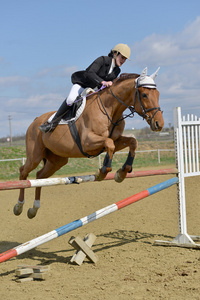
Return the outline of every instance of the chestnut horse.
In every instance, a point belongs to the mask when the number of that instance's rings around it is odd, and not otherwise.
[[[164,122],[159,104],[159,94],[154,81],[159,69],[151,76],[147,76],[147,68],[145,68],[140,75],[134,74],[123,74],[113,82],[112,88],[106,88],[87,97],[86,105],[82,114],[75,123],[78,131],[83,151],[81,151],[70,132],[69,125],[58,125],[53,132],[44,133],[39,130],[40,125],[49,119],[53,112],[46,113],[41,116],[36,118],[29,127],[26,134],[26,147],[27,159],[24,165],[20,169],[20,180],[26,180],[29,173],[37,167],[42,160],[44,161],[44,166],[37,174],[36,178],[47,178],[51,176],[58,170],[67,163],[69,158],[77,158],[84,157],[83,153],[87,153],[87,156],[97,156],[102,152],[106,152],[103,166],[98,172],[96,176],[96,180],[103,180],[111,169],[111,164],[114,153],[123,149],[129,146],[129,153],[126,161],[122,168],[118,170],[115,176],[115,181],[120,182],[126,177],[127,173],[132,171],[132,166],[137,145],[137,140],[133,137],[122,136],[125,125],[123,113],[128,107],[133,115],[135,112],[145,119],[152,131],[159,131],[164,127]],[[40,205],[41,187],[37,187],[35,193],[35,199],[33,207],[28,210],[28,218],[34,218]],[[20,189],[20,193],[18,202],[14,208],[15,215],[20,215],[22,211],[24,202],[24,189]]]

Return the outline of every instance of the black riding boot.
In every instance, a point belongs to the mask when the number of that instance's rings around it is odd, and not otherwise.
[[[39,127],[39,128],[41,131],[46,133],[47,132],[52,132],[56,127],[60,121],[61,119],[66,113],[70,108],[71,107],[67,105],[66,100],[64,100],[64,101],[61,105],[53,118],[50,123],[48,121],[44,123],[40,126]]]

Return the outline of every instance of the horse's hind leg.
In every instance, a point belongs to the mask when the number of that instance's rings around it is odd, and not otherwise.
[[[37,167],[41,160],[38,155],[38,157],[36,161],[33,161],[33,157],[32,159],[28,158],[27,159],[24,165],[20,167],[19,172],[20,170],[20,174],[19,179],[22,180],[26,180],[28,176],[29,173]],[[20,215],[22,212],[25,201],[24,197],[25,189],[21,188],[20,191],[19,195],[18,202],[14,207],[13,211],[16,216]]]
[[[47,155],[47,159],[45,163],[43,168],[39,171],[38,170],[36,178],[39,179],[43,178],[47,178],[51,176],[58,170],[68,162],[68,158],[60,157],[52,153],[50,153]],[[35,190],[35,198],[34,202],[33,207],[28,210],[27,214],[28,218],[32,219],[33,218],[36,216],[37,212],[40,207],[41,187],[37,187]]]

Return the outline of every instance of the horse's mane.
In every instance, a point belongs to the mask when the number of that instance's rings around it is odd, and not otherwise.
[[[135,79],[139,77],[140,76],[139,74],[131,73],[123,73],[113,81],[113,84],[116,84],[114,85],[118,84],[127,79]]]
[[[139,74],[131,73],[122,73],[120,76],[113,80],[113,83],[115,86],[123,81],[127,79],[135,79],[139,77],[140,76]],[[94,93],[91,93],[90,95],[90,93],[86,96],[88,97],[93,96]],[[100,92],[104,92],[104,88],[103,90]]]

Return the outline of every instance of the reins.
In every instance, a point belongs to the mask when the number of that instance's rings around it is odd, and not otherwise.
[[[131,111],[131,113],[125,116],[123,116],[120,118],[114,123],[108,114],[104,105],[102,101],[100,96],[100,92],[98,90],[98,96],[102,107],[104,111],[104,112],[111,123],[114,127],[118,125],[120,122],[128,117],[134,116],[135,110],[133,106],[129,106],[116,96],[113,92],[110,86],[109,88],[113,97],[119,102]]]

